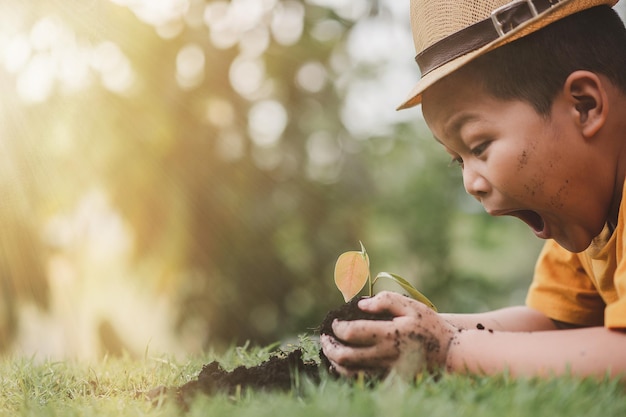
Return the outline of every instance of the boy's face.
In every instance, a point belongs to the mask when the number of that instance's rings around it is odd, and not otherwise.
[[[462,78],[449,76],[424,92],[422,103],[424,117],[433,134],[455,161],[461,165],[465,189],[481,203],[491,216],[509,215],[520,218],[542,239],[552,238],[565,248],[573,252],[580,252],[588,247],[592,239],[600,233],[606,221],[612,197],[612,189],[597,186],[601,181],[591,179],[597,173],[589,159],[593,152],[590,142],[582,138],[570,101],[557,97],[549,117],[540,116],[529,103],[521,101],[504,101],[487,94],[481,87]]]

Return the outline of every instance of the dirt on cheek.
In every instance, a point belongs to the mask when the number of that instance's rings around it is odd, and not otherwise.
[[[528,152],[525,150],[523,150],[521,154],[518,157],[518,165],[517,170],[519,171],[523,170],[528,163]]]
[[[569,180],[565,180],[564,184],[559,188],[555,194],[551,197],[550,202],[551,206],[556,209],[562,209],[564,205],[564,199],[566,199],[568,194],[568,190]]]

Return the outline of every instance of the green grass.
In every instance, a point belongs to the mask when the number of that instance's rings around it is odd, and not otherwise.
[[[240,365],[252,366],[266,360],[274,347],[257,348],[242,347],[232,349],[221,355],[210,354],[181,361],[166,358],[120,359],[106,359],[99,363],[90,365],[76,362],[57,362],[7,358],[0,360],[0,416],[236,416],[361,417],[370,416],[399,417],[403,416],[454,417],[474,416],[491,417],[626,416],[626,392],[623,385],[615,380],[596,381],[571,378],[557,378],[542,380],[514,380],[505,376],[487,378],[446,375],[437,380],[427,377],[415,384],[388,381],[372,387],[324,378],[318,386],[304,380],[293,391],[268,393],[247,391],[235,396],[222,395],[197,397],[186,412],[167,402],[155,406],[135,394],[161,385],[177,386],[195,378],[203,365],[215,359],[228,369]],[[316,357],[317,345],[303,338],[299,346],[304,347],[309,358]]]

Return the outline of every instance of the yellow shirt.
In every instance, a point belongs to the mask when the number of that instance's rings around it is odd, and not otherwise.
[[[526,305],[542,312],[552,319],[585,326],[604,326],[608,328],[626,328],[626,234],[625,227],[626,205],[624,198],[620,204],[618,223],[612,235],[606,226],[599,236],[595,238],[589,248],[580,253],[572,253],[561,247],[553,240],[547,241],[538,259],[533,280],[526,299]]]

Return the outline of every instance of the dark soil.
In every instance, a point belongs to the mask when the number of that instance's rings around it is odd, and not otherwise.
[[[356,298],[328,313],[322,322],[319,328],[320,334],[334,335],[332,328],[333,319],[348,320],[358,320],[362,319],[371,320],[391,320],[394,316],[387,314],[374,314],[362,311],[358,307],[358,301],[362,298]]]
[[[356,298],[336,309],[329,312],[320,325],[320,334],[324,334],[334,336],[332,325],[334,319],[347,320],[391,320],[394,316],[386,314],[374,314],[363,311],[359,309],[357,304],[360,298]],[[331,364],[322,351],[320,350],[319,354],[321,363],[320,366],[334,376],[337,376],[332,367]]]
[[[290,352],[278,352],[274,354],[266,361],[254,367],[247,367],[241,366],[229,371],[224,370],[217,361],[204,365],[197,378],[179,387],[158,387],[145,394],[150,400],[157,401],[161,398],[173,398],[180,404],[185,407],[194,396],[198,394],[212,395],[218,393],[234,394],[248,389],[268,391],[276,390],[287,391],[296,386],[296,378],[305,378],[315,383],[319,383],[321,372],[328,372],[332,375],[330,363],[321,350],[320,353],[320,364],[313,360],[304,361],[302,349],[296,349]],[[379,320],[389,320],[393,317],[386,315],[374,315],[361,311],[357,306],[358,298],[328,313],[319,327],[319,334],[334,335],[332,328],[333,319],[350,320],[362,319]]]

